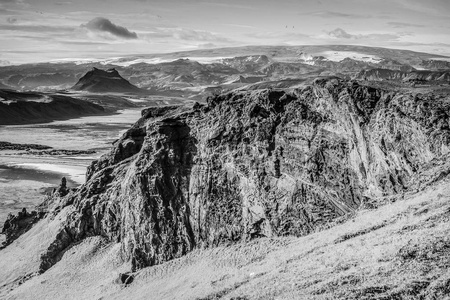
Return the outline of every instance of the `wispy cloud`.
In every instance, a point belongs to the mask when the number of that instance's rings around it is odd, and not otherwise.
[[[388,22],[387,24],[394,28],[403,28],[412,27],[421,28],[426,27],[423,25],[414,23],[396,22]]]
[[[230,40],[207,31],[202,31],[183,28],[177,28],[175,29],[170,29],[171,33],[172,31],[172,36],[177,39],[194,41],[211,42],[226,42]]]
[[[61,6],[66,5],[70,5],[73,3],[70,1],[58,1],[60,2],[55,2],[55,5]]]
[[[249,5],[238,4],[234,3],[230,3],[230,1],[226,2],[227,1],[210,2],[212,1],[204,1],[206,2],[201,2],[202,5],[215,6],[221,8],[241,9],[247,9],[253,10],[254,8],[253,6]]]
[[[19,14],[19,12],[14,10],[6,9],[8,8],[2,8],[0,5],[0,15],[15,15]]]
[[[82,24],[81,27],[86,28],[93,32],[108,33],[116,37],[126,39],[137,39],[138,37],[136,33],[130,31],[126,28],[122,26],[117,25],[113,23],[108,19],[100,17],[97,17],[85,24]]]
[[[393,0],[393,2],[400,4],[403,8],[408,10],[417,12],[417,13],[444,17],[448,17],[448,12],[450,8],[450,1],[446,0],[435,0],[431,1],[415,0]]]
[[[373,16],[369,15],[365,15],[353,13],[345,13],[333,11],[315,11],[317,12],[300,13],[300,15],[310,15],[319,17],[324,18],[336,18],[355,19],[361,19],[370,18]]]
[[[263,32],[265,33],[260,32],[254,33],[250,33],[246,34],[246,36],[254,38],[266,39],[277,40],[281,40],[297,38],[297,39],[306,38],[311,38],[312,36],[303,33],[295,32],[289,32],[276,31],[272,32]]]
[[[337,28],[333,30],[326,33],[330,36],[330,37],[346,39],[354,39],[358,38],[354,35],[348,33],[344,30],[340,28]]]
[[[23,3],[23,1],[21,0],[0,0],[0,4],[10,3],[14,3],[18,4],[19,3]]]
[[[6,7],[25,7],[29,5],[22,0],[0,0],[0,8],[1,6]]]
[[[233,27],[242,28],[251,29],[255,29],[258,27],[248,25],[236,24],[229,23],[226,23],[222,25]]]
[[[217,45],[213,43],[203,43],[205,44],[200,44],[199,43],[198,48],[205,49],[214,48],[218,46],[219,45]]]
[[[338,39],[353,40],[376,40],[381,42],[382,41],[395,41],[397,40],[402,36],[398,34],[386,33],[381,33],[359,34],[351,34],[347,32],[341,28],[337,28],[333,30],[326,32],[329,37]]]
[[[150,41],[164,40],[168,41],[171,40],[176,40],[197,42],[208,43],[226,43],[231,42],[231,40],[211,32],[207,31],[199,30],[195,30],[187,28],[173,27],[154,27],[151,32],[140,33],[141,38]]]
[[[36,25],[31,25],[9,24],[1,24],[0,26],[0,30],[5,31],[29,32],[38,33],[56,33],[58,32],[67,33],[75,31],[75,28],[67,26],[58,26]]]

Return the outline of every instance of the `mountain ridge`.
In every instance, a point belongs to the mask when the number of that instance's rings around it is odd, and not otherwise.
[[[319,76],[337,76],[348,79],[352,78],[362,69],[375,69],[379,68],[404,71],[410,71],[426,69],[432,71],[448,69],[449,63],[444,60],[444,56],[394,49],[338,45],[323,45],[319,46],[256,46],[216,49],[204,49],[186,52],[142,55],[111,59],[73,62],[50,63],[4,67],[0,67],[0,82],[19,90],[34,89],[46,90],[67,89],[73,86],[78,78],[82,77],[88,68],[115,68],[132,84],[142,89],[152,90],[152,94],[183,96],[189,98],[201,99],[209,94],[210,89],[230,90],[246,84],[241,82],[232,82],[231,78],[240,75],[246,78],[258,76],[265,77],[267,81],[277,81],[307,77],[313,79]]]

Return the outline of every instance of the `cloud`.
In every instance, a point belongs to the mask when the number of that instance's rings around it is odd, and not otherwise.
[[[448,17],[448,12],[450,8],[450,1],[446,0],[435,0],[431,1],[415,0],[394,0],[398,5],[399,4],[405,9],[419,13],[423,16],[425,14],[433,16],[439,16]]]
[[[338,38],[349,39],[356,38],[356,36],[348,33],[344,30],[340,28],[337,28],[333,30],[328,32],[328,35],[331,37]]]
[[[154,27],[151,32],[144,33],[140,33],[140,37],[145,40],[150,41],[155,41],[162,40],[167,41],[171,40],[191,42],[204,43],[228,43],[232,40],[208,31],[199,30],[195,30],[187,28],[182,28],[158,27]]]
[[[306,13],[302,13],[299,15],[311,15],[320,17],[325,18],[337,18],[356,19],[364,19],[373,17],[370,15],[362,15],[358,14],[344,13],[332,11],[316,11],[318,12]]]
[[[207,49],[216,48],[217,46],[216,44],[212,43],[206,43],[198,45],[198,48],[203,49]]]
[[[126,27],[119,26],[113,23],[108,19],[100,17],[97,17],[85,24],[83,24],[80,26],[88,29],[88,30],[96,32],[105,32],[120,38],[127,39],[138,39],[137,33],[129,31]]]
[[[254,8],[254,7],[250,5],[236,4],[230,3],[226,3],[226,1],[219,1],[215,2],[207,1],[203,1],[199,3],[202,5],[215,6],[219,8],[232,9],[242,9],[253,10]],[[195,3],[194,1],[191,2]]]
[[[172,31],[173,33],[173,37],[177,39],[184,40],[193,41],[214,42],[224,42],[228,41],[228,39],[218,36],[210,32],[206,31],[202,31],[183,28],[179,28]]]
[[[354,35],[356,34],[351,34],[347,32],[341,28],[337,28],[331,31],[327,32],[326,32],[328,36],[337,39],[355,40],[368,41],[396,41],[402,36],[403,36],[407,34],[402,34],[380,33],[362,34]],[[408,34],[406,35],[411,35],[412,34]]]
[[[409,23],[397,22],[388,22],[387,24],[395,28],[399,28],[412,27],[417,27],[417,28],[421,27],[425,27],[424,25],[418,24]]]
[[[302,12],[297,15],[299,15],[305,17],[309,17],[309,16],[322,18],[327,19],[343,19],[347,20],[352,19],[352,20],[375,19],[390,19],[391,17],[385,14],[363,14],[357,13],[341,12],[325,10],[320,11]]]
[[[57,26],[35,25],[28,25],[8,24],[0,24],[0,30],[5,31],[23,32],[40,33],[38,34],[53,33],[51,34],[59,33],[68,34],[66,33],[74,32],[75,29],[73,27],[65,26]]]
[[[5,8],[0,7],[0,15],[16,15],[18,14],[17,11],[10,10]]]
[[[25,4],[23,0],[0,0],[0,5],[7,5],[7,6],[11,5],[15,6],[19,5],[20,6],[24,6]]]
[[[225,23],[222,25],[233,27],[248,29],[255,29],[258,27],[247,25],[237,24],[229,23]]]
[[[312,37],[311,35],[295,32],[289,32],[276,31],[272,32],[264,32],[250,33],[244,34],[247,36],[253,38],[270,40],[274,40],[297,39],[307,39]]]

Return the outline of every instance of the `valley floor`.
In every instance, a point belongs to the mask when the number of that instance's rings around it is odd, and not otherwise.
[[[444,299],[450,295],[450,238],[448,234],[450,227],[450,179],[445,179],[420,192],[400,196],[396,201],[376,209],[361,211],[342,224],[301,238],[290,238],[258,239],[251,242],[205,250],[197,250],[181,258],[156,266],[143,269],[137,272],[133,281],[128,287],[120,283],[119,274],[130,270],[130,264],[120,257],[120,244],[108,244],[98,236],[90,238],[68,250],[60,262],[43,274],[37,275],[40,254],[48,247],[45,241],[50,241],[57,232],[64,214],[70,212],[70,206],[53,220],[43,220],[0,253],[0,298],[9,299],[270,299]]]

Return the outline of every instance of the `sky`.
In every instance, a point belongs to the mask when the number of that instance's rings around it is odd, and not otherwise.
[[[403,49],[450,56],[450,0],[225,0],[34,0],[0,0],[0,65],[49,61],[63,59],[107,58],[138,54],[160,53],[199,49],[251,45],[298,45],[351,44]]]

